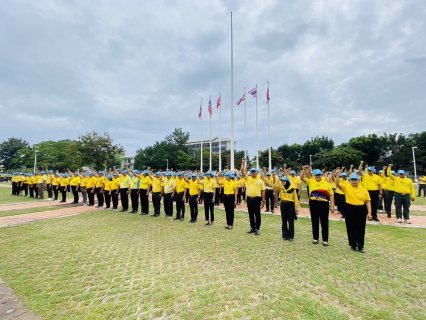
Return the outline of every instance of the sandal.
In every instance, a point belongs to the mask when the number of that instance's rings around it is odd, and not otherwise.
[[[313,242],[312,243],[316,245],[318,244],[318,240],[313,240]]]
[[[325,246],[329,246],[328,242],[323,242],[322,245]]]

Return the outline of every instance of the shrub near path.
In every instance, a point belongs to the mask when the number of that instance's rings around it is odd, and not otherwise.
[[[340,222],[330,222],[330,247],[315,246],[311,244],[310,219],[299,219],[296,223],[296,234],[294,243],[284,242],[281,238],[279,217],[264,214],[260,237],[247,235],[248,217],[246,212],[237,212],[234,230],[225,230],[224,212],[218,210],[216,221],[212,227],[205,227],[201,219],[196,225],[185,222],[101,210],[82,215],[33,223],[0,229],[0,277],[4,279],[36,314],[46,319],[144,319],[155,318],[192,319],[236,319],[240,318],[265,319],[277,318],[298,319],[348,319],[352,318],[403,319],[423,319],[426,309],[424,294],[426,287],[426,255],[424,248],[426,230],[367,225],[366,254],[349,251],[344,224]]]

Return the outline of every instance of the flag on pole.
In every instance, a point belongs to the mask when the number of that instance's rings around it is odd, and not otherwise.
[[[200,105],[199,115],[198,116],[201,121],[202,115],[202,102]]]
[[[270,99],[269,92],[269,85],[266,92],[266,96],[267,102],[265,102],[269,104]]]
[[[247,92],[253,96],[253,98],[257,98],[257,87],[255,87],[255,88]]]
[[[247,100],[245,98],[245,92],[241,98],[240,98],[238,102],[235,103],[238,105],[240,105],[243,101]]]
[[[211,98],[210,96],[208,107],[208,111],[210,115],[210,119],[212,116],[212,107],[211,102]]]
[[[217,105],[217,109],[219,109],[221,106],[221,94],[217,100],[216,105]]]

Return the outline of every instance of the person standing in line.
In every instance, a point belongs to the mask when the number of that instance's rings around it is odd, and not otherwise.
[[[141,205],[141,215],[148,215],[149,213],[149,194],[152,183],[152,181],[149,175],[150,169],[148,166],[148,170],[144,170],[140,176],[139,175],[140,181],[140,186],[139,193]]]
[[[209,171],[206,174],[206,178],[202,181],[204,194],[204,200],[205,220],[207,221],[206,226],[211,226],[214,222],[214,212],[215,194],[216,186],[217,184],[215,179],[213,179],[213,172]]]
[[[97,180],[97,179],[92,171],[91,170],[88,174],[88,178],[86,188],[87,186],[87,191],[89,202],[88,206],[94,206],[94,202],[95,188]]]
[[[47,175],[46,186],[48,194],[48,196],[47,200],[52,200],[53,196],[52,190],[52,183],[54,178],[53,171],[54,170],[48,170],[48,168],[46,165],[46,172],[48,173]]]
[[[186,190],[187,184],[184,178],[184,173],[179,171],[178,175],[178,179],[176,181],[176,189],[175,193],[176,209],[177,214],[175,219],[173,220],[177,220],[184,221],[185,209],[185,204],[184,200],[186,196]]]
[[[280,203],[280,208],[282,224],[282,236],[283,240],[292,242],[294,238],[294,222],[297,218],[297,214],[299,207],[298,195],[297,190],[291,182],[290,177],[285,176],[280,179],[281,183],[277,181],[274,185],[275,190],[279,195],[281,200]]]
[[[130,178],[131,178],[130,192],[130,196],[131,200],[132,210],[130,213],[134,214],[138,212],[139,204],[139,191],[140,183],[139,174],[139,170],[133,170],[129,169]]]
[[[61,178],[60,178],[58,173],[56,173],[54,177],[52,182],[52,186],[54,197],[53,201],[55,201],[55,203],[58,199],[58,195],[60,183]]]
[[[110,209],[111,201],[112,180],[112,178],[110,174],[109,173],[104,177],[106,178],[105,181],[104,191],[105,197],[105,203],[106,205],[104,209]]]
[[[383,191],[381,185],[381,180],[375,173],[375,168],[370,166],[369,168],[367,165],[367,170],[368,174],[367,175],[363,173],[363,161],[361,161],[358,172],[358,176],[359,175],[364,187],[368,190],[371,199],[372,215],[374,221],[380,221],[377,216],[378,204],[379,200],[381,200],[383,195]]]
[[[225,208],[227,225],[226,225],[225,229],[232,230],[234,222],[234,211],[237,204],[238,189],[238,185],[236,181],[232,180],[233,175],[229,172],[224,174],[225,180],[219,182],[224,191],[223,199],[223,203]]]
[[[352,251],[357,251],[357,247],[360,253],[364,253],[364,244],[366,224],[366,217],[370,220],[372,219],[372,213],[370,193],[363,187],[359,184],[359,177],[356,173],[349,176],[349,184],[342,184],[338,176],[336,179],[336,186],[345,193],[346,213],[345,221],[348,237],[348,241]],[[336,169],[336,174],[340,174],[340,169]]]
[[[387,189],[386,196],[384,204],[386,214],[387,213],[387,218],[391,218],[392,208],[392,204],[394,197],[395,190],[394,185],[394,181],[387,176],[387,166],[384,166],[381,175],[382,180],[385,181]],[[396,174],[392,169],[391,171],[391,175],[395,176]]]
[[[328,246],[329,228],[329,209],[333,214],[335,205],[334,200],[334,193],[330,185],[323,177],[323,172],[317,168],[312,171],[312,178],[306,178],[307,176],[311,176],[310,171],[310,166],[305,165],[301,174],[301,180],[306,184],[309,189],[309,204],[311,217],[313,240],[312,244],[318,244],[319,236],[319,226],[321,222],[322,241],[323,246]]]
[[[266,204],[266,208],[265,212],[270,212],[274,215],[274,191],[273,187],[275,183],[274,178],[271,174],[272,173],[267,173],[266,176],[262,177],[263,181],[264,181],[266,190],[265,189]]]
[[[97,208],[103,208],[104,202],[104,194],[105,178],[104,173],[103,171],[99,171],[97,174],[92,168],[92,171],[94,171],[96,178],[97,176],[96,184],[95,193],[97,196],[98,203]]]
[[[117,191],[120,194],[122,206],[122,210],[119,212],[126,212],[128,211],[129,201],[129,195],[130,191],[129,189],[131,185],[132,182],[127,170],[123,170],[122,172],[123,176],[121,178],[121,182],[119,187]],[[116,174],[118,175],[118,171],[114,168]]]
[[[79,189],[82,195],[83,199],[82,204],[83,206],[86,205],[87,199],[87,184],[88,178],[86,173],[84,171],[81,175],[80,173],[78,169],[77,168],[77,173],[81,180]]]
[[[265,185],[263,180],[259,176],[259,170],[255,168],[250,169],[250,178],[247,174],[246,163],[246,159],[242,158],[241,172],[246,184],[246,199],[250,222],[250,228],[247,233],[249,234],[253,233],[257,236],[261,235],[260,234],[261,218],[261,209],[263,208],[265,201]]]
[[[118,208],[118,201],[119,203],[118,196],[118,190],[121,183],[121,180],[116,173],[113,173],[112,175],[113,179],[112,181],[110,194],[112,199],[112,210],[117,210]]]
[[[61,176],[60,185],[60,191],[62,195],[62,200],[59,202],[62,203],[66,203],[67,189],[68,184],[69,186],[69,178],[67,174],[59,174],[60,178]]]
[[[338,212],[341,214],[341,218],[345,218],[345,213],[346,201],[344,192],[339,188],[336,188],[335,195],[335,200],[337,207]],[[343,185],[349,185],[348,176],[346,172],[340,172],[338,176],[340,179],[340,184]],[[337,178],[337,174],[335,172],[335,176],[334,180],[335,182]],[[343,166],[342,171],[344,168]],[[337,183],[336,186],[337,187]]]
[[[176,187],[176,183],[174,179],[172,179],[173,174],[171,172],[167,172],[166,175],[167,180],[164,183],[164,209],[166,217],[167,218],[172,218],[173,214],[173,198]]]
[[[44,191],[46,187],[47,175],[46,177],[45,171],[41,171],[39,176],[38,178],[37,185],[38,189],[39,199],[44,199]]]
[[[398,170],[398,177],[393,176],[391,173],[391,168],[393,167],[393,163],[388,165],[387,173],[391,180],[393,180],[395,189],[395,201],[396,215],[399,223],[402,223],[402,215],[404,218],[404,223],[411,224],[409,217],[409,211],[411,203],[415,201],[415,194],[414,185],[411,179],[407,178],[405,170]],[[401,211],[403,207],[403,212]]]
[[[423,197],[426,197],[426,176],[423,174],[422,174],[419,179],[418,193],[418,197],[421,197],[421,193],[423,189]]]
[[[32,180],[32,186],[34,190],[35,195],[35,199],[38,199],[39,197],[38,181],[40,177],[40,173],[38,171],[33,175]],[[19,196],[19,193],[18,194]]]
[[[28,183],[30,178],[30,174],[26,174],[22,183],[22,188],[24,193],[24,197],[27,197],[28,195]]]
[[[387,196],[387,186],[386,181],[382,176],[383,170],[379,170],[379,174],[378,174],[380,181],[380,182],[382,189],[382,197],[378,202],[378,211],[379,213],[383,213],[385,205],[384,207],[385,202],[386,204]]]
[[[189,202],[191,214],[191,218],[190,223],[195,223],[197,222],[198,212],[198,201],[201,195],[202,184],[200,184],[199,178],[197,174],[193,173],[195,174],[192,174],[192,179],[187,181],[189,186],[188,191],[189,189]]]
[[[161,172],[157,172],[154,176],[150,170],[149,172],[149,176],[151,180],[152,190],[152,201],[154,209],[154,212],[153,217],[159,217],[160,215],[161,203],[161,199],[163,195],[164,191],[164,184],[162,180],[162,174]]]
[[[79,200],[79,188],[81,183],[81,179],[79,173],[77,172],[72,173],[68,168],[68,174],[70,177],[70,182],[71,188],[73,195],[74,200],[73,201],[71,204],[78,204]]]

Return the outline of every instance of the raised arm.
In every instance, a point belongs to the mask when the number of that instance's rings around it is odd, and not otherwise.
[[[361,161],[358,169],[358,174],[361,178],[364,174],[363,171],[363,167],[364,161]]]
[[[243,158],[242,161],[241,168],[240,168],[242,176],[245,177],[247,176],[246,162],[246,158]]]

